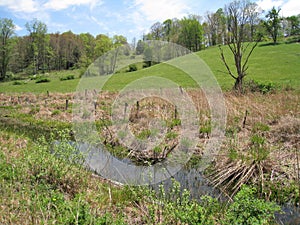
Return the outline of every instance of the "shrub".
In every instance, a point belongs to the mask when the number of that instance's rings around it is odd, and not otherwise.
[[[13,85],[21,85],[25,83],[17,80],[13,82]]]
[[[50,82],[50,79],[45,77],[41,77],[37,79],[35,83],[43,83]]]
[[[245,91],[255,92],[259,92],[265,94],[274,91],[276,89],[275,84],[271,82],[265,83],[261,83],[257,81],[253,80],[252,80],[245,82],[244,87],[245,85]]]
[[[75,76],[73,75],[68,75],[65,77],[60,77],[60,81],[70,80],[75,79]]]
[[[207,196],[202,197],[200,203],[194,200],[192,200],[189,191],[185,189],[182,192],[179,183],[173,179],[171,189],[166,193],[162,184],[159,188],[159,198],[163,205],[163,209],[164,221],[168,224],[215,224],[216,219],[214,216],[221,211],[220,206],[217,200]]]
[[[137,66],[135,64],[131,64],[130,66],[129,64],[129,70],[128,68],[127,72],[132,72],[137,71]]]
[[[255,197],[256,192],[257,192],[255,188],[251,188],[247,186],[242,186],[241,190],[238,192],[234,198],[234,202],[230,205],[225,215],[225,224],[265,224],[269,224],[275,218],[274,213],[280,211],[280,207],[274,203],[265,201],[261,199]]]

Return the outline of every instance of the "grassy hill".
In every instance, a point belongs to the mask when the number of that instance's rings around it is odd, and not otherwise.
[[[279,86],[287,86],[299,89],[300,87],[300,46],[298,43],[288,44],[282,44],[274,46],[261,43],[255,50],[249,61],[249,67],[247,79],[252,79],[262,83],[267,83],[271,82]],[[40,93],[48,91],[53,92],[61,92],[63,93],[75,91],[79,80],[79,70],[70,71],[54,72],[46,75],[50,82],[44,83],[36,83],[35,80],[27,80],[19,82],[13,81],[0,84],[0,92],[25,92]],[[149,68],[129,73],[119,73],[111,77],[105,87],[105,89],[112,90],[118,90],[128,83],[145,76],[158,76],[167,78],[172,80],[183,87],[192,87],[196,85],[185,73],[167,64],[159,64]],[[212,47],[196,53],[199,57],[205,61],[212,71],[223,90],[229,90],[233,85],[233,80],[226,72],[226,70],[220,58],[220,53],[218,47]],[[226,46],[222,46],[228,61],[234,69],[233,57]],[[69,75],[73,75],[78,79],[67,80],[61,81],[60,77],[65,77]],[[91,85],[95,83],[95,78],[89,78]]]

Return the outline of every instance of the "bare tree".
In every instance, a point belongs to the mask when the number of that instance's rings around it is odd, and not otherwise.
[[[219,8],[215,13],[211,13],[207,12],[206,16],[206,20],[207,28],[206,33],[209,43],[210,46],[213,46],[219,44],[223,44],[223,37],[225,33],[226,28],[225,27],[225,23],[226,23],[224,14],[223,9]]]
[[[225,57],[224,52],[221,46],[220,47],[221,58],[226,68],[229,75],[235,80],[234,89],[241,93],[242,93],[243,89],[243,80],[247,73],[248,67],[248,62],[251,55],[256,47],[258,43],[260,38],[254,42],[245,42],[246,34],[246,25],[249,25],[251,21],[251,17],[249,14],[249,7],[253,7],[253,3],[246,0],[239,1],[235,1],[225,6],[225,13],[227,20],[227,27],[228,33],[226,39],[226,43],[229,48],[231,53],[233,54],[236,72],[233,72],[232,68],[229,65]],[[253,8],[251,11],[254,12]]]

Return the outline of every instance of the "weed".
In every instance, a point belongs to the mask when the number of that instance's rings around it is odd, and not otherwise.
[[[137,138],[143,140],[148,139],[151,135],[151,130],[147,129],[143,130],[137,135]]]
[[[53,110],[51,114],[53,116],[58,115],[62,112],[60,110],[56,109],[54,110]]]
[[[169,128],[172,129],[177,126],[180,126],[181,124],[181,120],[179,119],[172,119],[171,121],[167,121],[166,123]]]
[[[254,180],[261,185],[261,193],[263,193],[264,184],[265,180],[264,174],[270,172],[272,164],[269,158],[270,150],[266,144],[265,138],[257,134],[256,134],[251,137],[249,145],[245,151],[239,151],[235,145],[235,143],[231,143],[228,152],[228,158],[225,164],[217,165],[217,168],[211,172],[211,177],[213,184],[220,187],[230,195],[234,196],[240,189],[242,185],[252,183],[250,182]]]
[[[266,124],[259,122],[257,124],[256,122],[252,128],[252,132],[254,133],[261,132],[265,132],[270,130],[270,127]]]
[[[212,129],[211,121],[209,121],[211,120],[207,121],[201,126],[200,126],[199,130],[200,136],[205,136],[206,134],[206,137],[209,137],[210,134]]]
[[[166,139],[172,140],[177,138],[178,136],[178,134],[174,132],[171,131],[166,134]]]
[[[34,115],[40,111],[40,107],[36,106],[34,107],[32,107],[29,112],[30,115]]]
[[[275,91],[276,87],[274,83],[270,82],[266,83],[258,82],[259,81],[249,80],[251,81],[246,81],[244,85],[246,91],[255,92],[259,92],[263,94],[269,93]]]
[[[246,186],[242,186],[241,190],[238,192],[234,198],[234,202],[230,205],[225,215],[225,224],[243,224],[247,225],[258,224],[268,224],[275,220],[274,216],[275,212],[280,212],[280,207],[274,203],[270,202],[266,202],[263,200],[256,198],[255,195],[257,192],[255,188],[251,188]]]

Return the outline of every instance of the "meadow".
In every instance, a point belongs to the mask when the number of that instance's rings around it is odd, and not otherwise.
[[[254,80],[260,83],[266,84],[270,83],[280,88],[294,88],[299,90],[300,83],[299,74],[300,62],[299,58],[300,46],[298,43],[287,44],[269,45],[265,43],[261,43],[255,50],[249,61],[249,70],[245,80]],[[36,83],[36,80],[26,79],[19,82],[13,81],[0,84],[0,92],[23,93],[27,92],[36,93],[42,93],[48,91],[53,92],[66,93],[75,91],[79,82],[79,78],[85,71],[81,70],[51,72],[41,76],[48,78],[50,82],[40,83]],[[185,73],[167,64],[161,63],[148,68],[128,73],[121,72],[113,75],[105,85],[104,90],[117,91],[121,89],[127,84],[135,80],[148,76],[154,76],[163,77],[171,80],[185,88],[197,86]],[[227,91],[232,88],[234,81],[226,72],[225,67],[220,58],[220,52],[218,47],[213,47],[196,53],[209,67],[223,90]],[[227,47],[223,47],[225,55],[227,55],[228,62],[233,66],[233,58]],[[92,85],[95,82],[101,82],[101,78],[89,78]],[[60,79],[71,75],[76,79],[64,80]],[[106,80],[108,78],[102,78]]]

